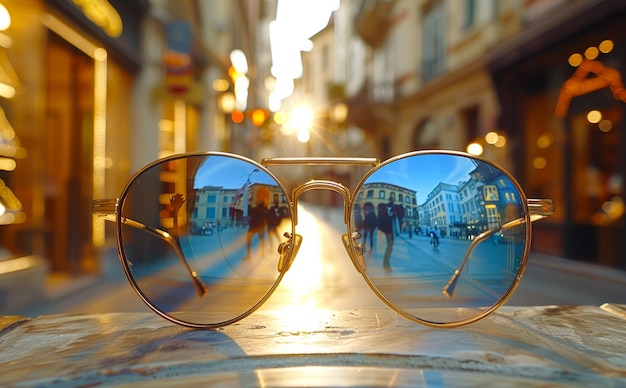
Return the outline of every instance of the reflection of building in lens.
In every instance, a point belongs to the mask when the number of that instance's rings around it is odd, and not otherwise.
[[[357,194],[356,202],[363,210],[367,204],[377,210],[379,204],[389,205],[390,197],[393,197],[393,212],[398,222],[397,228],[408,231],[408,228],[414,228],[418,221],[416,191],[392,184],[384,183],[365,183]]]
[[[458,190],[459,186],[440,182],[427,196],[425,203],[419,206],[421,210],[420,219],[422,232],[428,233],[428,230],[437,227],[441,232],[442,236],[457,236],[456,226],[463,221],[460,207]]]
[[[274,195],[278,195],[279,203],[280,208],[284,217],[288,217],[290,213],[289,210],[287,200],[280,187],[271,185],[254,183],[247,188],[226,188],[219,186],[206,186],[200,189],[196,190],[196,201],[191,219],[191,228],[197,228],[230,227],[241,226],[244,218],[244,193],[248,191],[248,205],[250,209],[258,206],[271,207],[270,198],[274,198]]]
[[[475,179],[470,179],[459,184],[458,192],[461,212],[463,218],[463,222],[455,224],[460,238],[472,238],[474,237],[484,230],[484,215],[478,194],[477,183],[479,182]]]
[[[420,232],[426,233],[436,226],[441,230],[442,235],[465,239],[466,238],[472,239],[484,231],[499,228],[502,224],[519,217],[521,209],[519,192],[510,180],[499,170],[487,164],[481,163],[469,174],[471,178],[456,185],[441,182],[428,194],[425,202],[419,206]],[[514,207],[515,211],[511,211]]]

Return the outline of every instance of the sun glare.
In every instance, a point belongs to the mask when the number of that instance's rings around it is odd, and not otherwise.
[[[271,313],[279,318],[282,325],[286,328],[296,328],[300,331],[313,330],[319,325],[319,302],[318,297],[322,281],[321,243],[320,231],[314,215],[302,207],[298,207],[298,233],[304,236],[301,248],[291,267],[283,279],[275,295],[268,302],[281,300],[279,305],[271,309]]]

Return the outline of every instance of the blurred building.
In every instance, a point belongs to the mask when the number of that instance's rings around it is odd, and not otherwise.
[[[534,249],[575,259],[596,261],[616,267],[625,267],[624,192],[623,188],[625,139],[623,127],[624,95],[621,80],[625,43],[621,26],[625,19],[623,2],[606,0],[586,1],[541,0],[467,1],[347,1],[342,1],[342,8],[347,7],[352,27],[337,58],[345,59],[345,100],[349,108],[347,125],[361,127],[381,158],[416,149],[438,148],[463,150],[482,155],[504,166],[520,180],[529,197],[554,198],[557,209],[555,216],[535,225]],[[324,79],[315,72],[311,78]],[[339,19],[335,19],[334,28],[338,29]]]
[[[94,247],[95,228],[89,206],[94,196],[116,196],[129,174],[133,125],[133,105],[134,83],[142,69],[141,45],[142,21],[148,10],[148,3],[142,0],[78,2],[60,0],[41,1],[27,0],[23,1],[2,1],[9,23],[1,34],[2,74],[11,66],[15,72],[14,93],[3,94],[0,103],[8,121],[14,129],[24,153],[11,171],[2,171],[3,180],[21,202],[24,216],[0,226],[0,244],[5,252],[3,259],[33,256],[43,258],[43,266],[53,272],[71,274],[98,272],[98,253]],[[2,293],[4,303],[12,298],[10,294]],[[1,274],[9,278],[12,273]]]
[[[178,152],[213,149],[224,150],[235,148],[226,117],[218,102],[221,93],[231,90],[229,53],[235,46],[254,51],[256,46],[249,31],[241,31],[242,26],[257,29],[258,7],[242,2],[218,1],[74,0],[8,0],[1,2],[0,63],[0,107],[2,111],[2,151],[13,149],[5,167],[3,154],[0,169],[2,184],[0,239],[0,308],[6,307],[31,292],[33,283],[40,289],[45,285],[41,274],[52,274],[61,279],[100,272],[102,252],[114,248],[115,226],[91,215],[91,201],[95,198],[116,198],[135,171],[159,157]],[[13,292],[10,284],[22,285]]]
[[[34,256],[42,269],[58,274],[98,273],[101,253],[113,247],[114,228],[90,214],[92,198],[116,198],[132,174],[151,160],[173,153],[200,150],[230,151],[257,159],[280,156],[376,156],[382,159],[411,150],[435,148],[473,151],[504,166],[520,180],[529,197],[554,198],[557,214],[535,225],[534,250],[626,268],[623,177],[626,172],[624,122],[625,95],[621,75],[626,70],[625,3],[619,0],[345,0],[317,5],[338,5],[310,37],[311,48],[298,47],[303,73],[294,79],[294,91],[275,111],[271,94],[276,89],[270,31],[277,16],[279,0],[183,0],[0,0],[10,21],[5,29],[0,19],[0,120],[2,146],[0,150],[0,260]],[[336,168],[299,166],[282,171],[287,182],[313,176],[337,180],[353,188],[363,173],[346,166]],[[302,139],[282,119],[302,103],[313,108],[314,116]],[[332,193],[319,193],[324,204],[336,204]],[[294,20],[308,20],[304,7]]]
[[[593,260],[606,265],[626,268],[626,232],[624,204],[624,177],[626,173],[626,111],[623,75],[626,70],[626,3],[616,0],[594,1],[525,1],[521,17],[522,27],[518,34],[494,48],[489,57],[488,65],[499,99],[501,111],[499,124],[516,142],[511,154],[516,161],[515,172],[531,196],[554,198],[558,212],[549,221],[536,226],[535,246],[545,251],[574,259]]]

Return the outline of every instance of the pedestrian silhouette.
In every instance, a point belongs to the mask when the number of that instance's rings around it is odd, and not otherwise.
[[[249,210],[249,226],[246,235],[246,259],[250,259],[251,243],[255,234],[258,235],[260,242],[262,256],[265,252],[265,231],[267,227],[267,204],[269,197],[269,191],[265,188],[259,188],[256,192],[256,202],[255,206],[251,206]]]
[[[369,236],[370,246],[370,251],[374,250],[373,249],[373,237],[375,229],[376,229],[378,220],[375,212],[374,205],[370,202],[366,202],[363,207],[364,211],[363,234],[363,242],[365,247]]]
[[[387,270],[391,270],[390,259],[391,253],[393,248],[394,240],[392,212],[392,208],[382,203],[378,204],[378,229],[385,234],[386,240],[386,247],[384,256],[383,261],[383,267]]]

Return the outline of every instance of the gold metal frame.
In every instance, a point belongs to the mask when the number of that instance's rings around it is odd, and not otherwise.
[[[553,201],[548,199],[527,199],[521,187],[515,178],[500,166],[484,158],[455,151],[416,151],[397,156],[382,162],[376,158],[318,157],[266,158],[259,163],[239,155],[219,152],[201,152],[173,155],[156,161],[144,167],[133,176],[118,199],[95,199],[92,204],[92,213],[106,220],[117,222],[118,252],[127,277],[134,289],[147,305],[158,314],[175,323],[192,328],[214,328],[228,325],[246,317],[255,311],[269,298],[296,257],[303,237],[295,233],[298,222],[297,205],[301,195],[311,190],[329,190],[340,194],[344,200],[344,219],[348,233],[341,235],[342,241],[355,267],[375,294],[394,311],[412,321],[433,327],[455,327],[467,324],[481,319],[505,303],[517,286],[525,270],[530,247],[531,223],[551,215],[554,211]],[[221,323],[204,325],[181,321],[157,309],[141,291],[135,282],[129,269],[120,237],[122,224],[143,230],[162,239],[172,246],[189,273],[199,297],[203,296],[206,291],[206,287],[197,273],[186,260],[176,240],[166,231],[150,227],[136,221],[119,216],[118,210],[135,178],[155,165],[171,160],[181,159],[192,156],[225,156],[244,161],[262,169],[278,183],[283,192],[287,192],[282,184],[267,167],[281,165],[307,165],[312,166],[329,165],[368,166],[373,168],[356,185],[357,191],[369,177],[381,167],[407,157],[432,154],[453,155],[462,156],[486,163],[500,170],[514,185],[522,197],[520,202],[524,208],[524,217],[509,222],[500,228],[487,231],[476,237],[470,245],[463,259],[442,291],[443,295],[452,297],[461,272],[467,263],[475,247],[483,240],[500,231],[523,224],[528,225],[525,238],[524,257],[514,282],[498,302],[478,315],[462,321],[448,323],[430,322],[411,315],[395,305],[380,292],[367,275],[363,256],[364,246],[356,241],[361,236],[353,231],[351,212],[354,200],[351,190],[340,183],[334,181],[313,179],[294,187],[288,200],[292,223],[292,232],[284,234],[289,240],[278,247],[280,257],[277,267],[279,274],[273,286],[253,307],[239,316]]]

